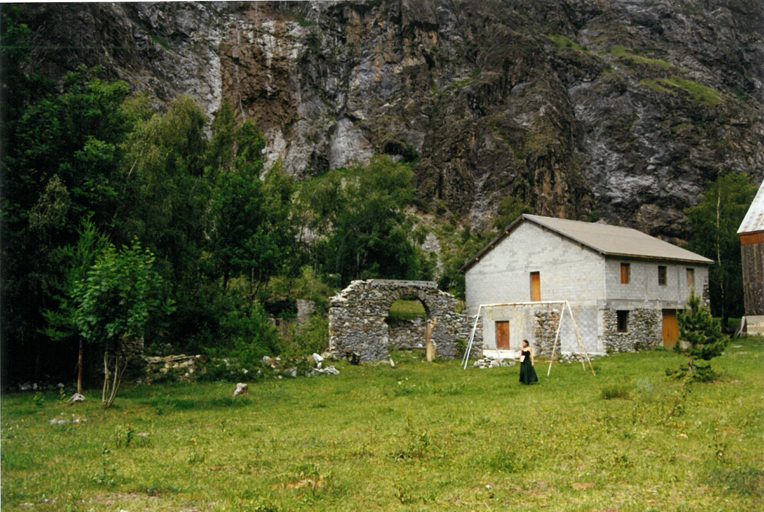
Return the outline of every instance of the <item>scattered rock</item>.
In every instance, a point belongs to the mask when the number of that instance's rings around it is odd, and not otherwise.
[[[314,375],[321,375],[325,374],[332,375],[338,375],[341,373],[333,366],[331,366],[324,369],[318,368],[313,368],[311,374]]]
[[[247,384],[245,383],[237,383],[236,388],[233,394],[233,398],[235,398],[240,395],[244,395],[249,393],[249,389]]]
[[[509,366],[511,367],[516,365],[516,362],[511,360],[499,360],[493,359],[489,357],[484,357],[477,360],[473,363],[473,367],[482,369],[491,368],[495,368]]]
[[[324,361],[324,357],[316,353],[315,352],[312,356],[315,362],[318,364],[322,363]]]

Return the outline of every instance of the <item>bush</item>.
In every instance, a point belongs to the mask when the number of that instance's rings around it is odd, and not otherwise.
[[[322,353],[328,346],[329,333],[328,330],[328,319],[320,315],[315,315],[311,317],[309,322],[303,325],[297,324],[290,326],[285,340],[283,344],[283,351],[287,356],[294,357],[310,355],[314,353]]]
[[[601,387],[601,394],[602,398],[607,400],[612,399],[618,398],[627,399],[629,396],[629,391],[627,386],[623,384],[612,384]]]

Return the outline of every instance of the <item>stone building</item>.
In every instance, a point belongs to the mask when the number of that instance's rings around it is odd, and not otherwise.
[[[528,339],[539,353],[549,352],[561,311],[561,304],[544,304],[544,301],[568,301],[587,351],[591,354],[633,350],[640,347],[673,346],[678,338],[677,310],[682,309],[693,290],[707,295],[708,270],[711,260],[630,228],[528,215],[522,215],[462,268],[466,275],[467,314],[476,315],[480,305],[526,302],[538,302],[524,307],[498,307],[486,309],[482,319],[483,351],[494,351],[502,357],[514,357],[523,339]],[[562,321],[561,353],[580,353],[573,323]]]
[[[743,280],[746,323],[747,331],[751,333],[764,334],[764,182],[763,182],[748,211],[738,231],[741,242],[741,253],[743,272]]]

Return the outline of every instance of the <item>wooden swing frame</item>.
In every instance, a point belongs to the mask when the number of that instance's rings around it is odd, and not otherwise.
[[[567,300],[560,301],[543,301],[521,302],[486,304],[481,304],[476,315],[467,348],[464,355],[462,362],[463,369],[466,370],[474,343],[475,335],[478,323],[484,309],[504,307],[527,306],[536,306],[545,305],[548,307],[553,304],[562,306],[561,312],[556,331],[547,376],[550,375],[552,366],[560,337],[561,328],[566,308],[575,328],[576,339],[580,348],[582,349],[593,375],[596,375],[590,358],[571,308]],[[582,366],[585,372],[586,366],[582,358]]]

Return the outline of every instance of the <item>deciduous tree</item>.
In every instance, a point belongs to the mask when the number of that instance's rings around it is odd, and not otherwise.
[[[88,342],[100,346],[103,351],[104,377],[102,400],[106,408],[112,405],[136,343],[141,345],[147,327],[171,312],[173,308],[172,301],[164,297],[164,282],[154,268],[155,257],[150,251],[142,249],[140,244],[136,239],[131,246],[117,250],[112,244],[106,248],[89,271],[86,279],[80,281],[74,289],[72,299],[76,307],[74,319],[81,336]]]

